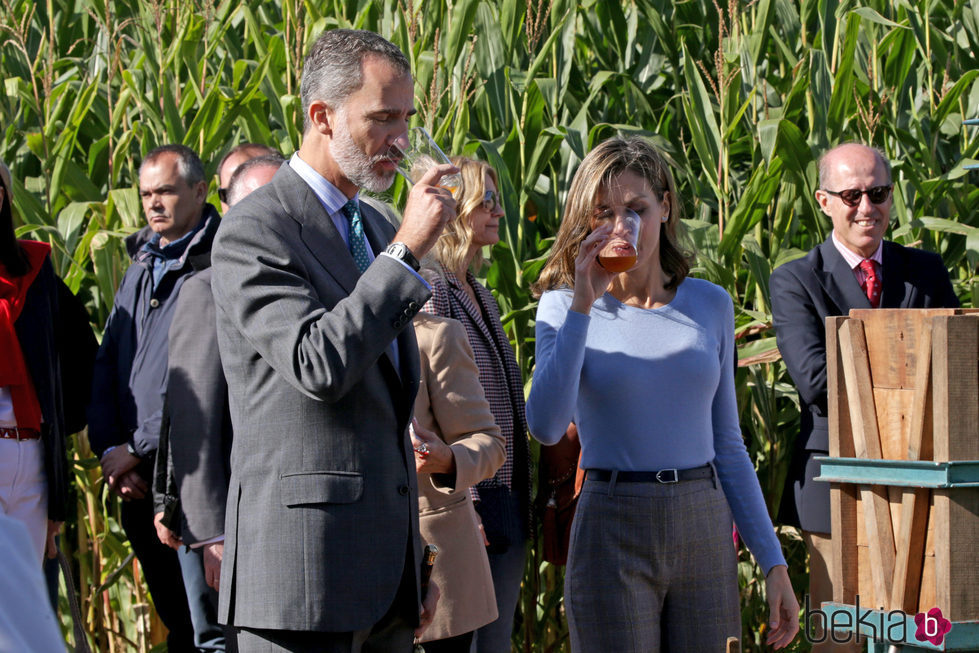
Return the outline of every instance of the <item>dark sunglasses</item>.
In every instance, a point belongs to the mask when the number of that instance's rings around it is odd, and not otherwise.
[[[892,189],[892,185],[883,185],[870,188],[866,190],[854,189],[847,189],[840,192],[823,189],[828,194],[839,197],[844,204],[849,207],[855,207],[859,205],[862,197],[865,193],[872,203],[876,205],[884,203],[890,195]]]
[[[227,204],[227,198],[228,188],[218,188],[217,192],[220,202]]]
[[[482,202],[482,207],[488,211],[493,211],[499,206],[501,206],[497,193],[491,190],[485,192]]]

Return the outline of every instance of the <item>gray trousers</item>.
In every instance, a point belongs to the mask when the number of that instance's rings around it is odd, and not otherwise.
[[[664,485],[656,483],[620,483],[586,480],[575,514],[565,580],[565,603],[569,626],[572,652],[614,651],[624,653],[724,651],[727,637],[740,637],[740,609],[735,551],[731,536],[732,516],[719,482],[707,479]]]

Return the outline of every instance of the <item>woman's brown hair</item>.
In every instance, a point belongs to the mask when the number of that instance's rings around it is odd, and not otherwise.
[[[609,187],[614,178],[628,170],[642,177],[661,200],[669,193],[669,218],[660,225],[660,262],[667,279],[664,288],[675,289],[689,273],[692,255],[681,248],[679,236],[681,210],[672,173],[665,159],[658,150],[645,140],[638,137],[613,137],[599,144],[583,160],[576,171],[570,187],[564,213],[552,251],[533,289],[538,296],[545,291],[574,285],[575,262],[581,243],[590,231],[590,222],[599,192]]]

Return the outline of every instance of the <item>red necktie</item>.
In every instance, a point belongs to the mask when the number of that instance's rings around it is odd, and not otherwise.
[[[878,273],[878,266],[877,262],[871,259],[865,259],[860,262],[859,266],[864,275],[864,280],[861,285],[873,308],[878,308],[880,304],[881,282]]]

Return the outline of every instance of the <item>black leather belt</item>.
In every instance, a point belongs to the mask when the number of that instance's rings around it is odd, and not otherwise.
[[[688,481],[714,478],[714,471],[710,463],[699,467],[687,469],[664,469],[657,471],[620,471],[615,475],[616,483],[641,482],[650,482],[664,484],[671,484]],[[586,474],[586,479],[601,481],[611,481],[614,471],[599,469],[587,469]]]

